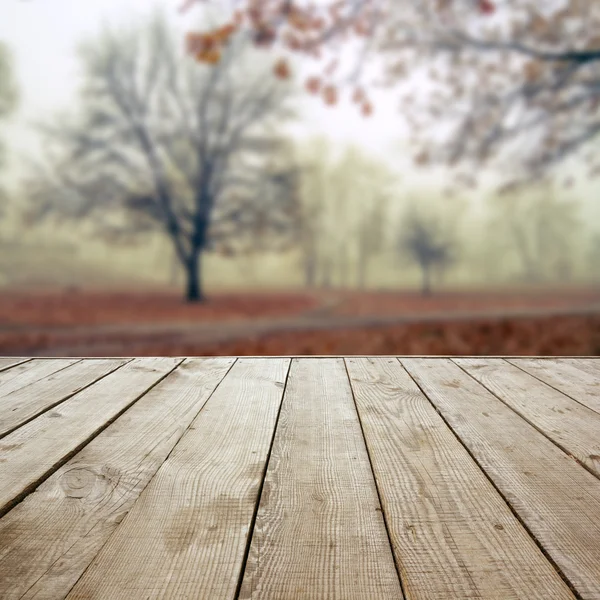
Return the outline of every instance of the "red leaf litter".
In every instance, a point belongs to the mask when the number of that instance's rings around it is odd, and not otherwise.
[[[91,356],[337,355],[376,354],[399,355],[517,355],[587,356],[600,355],[600,310],[574,314],[578,309],[600,306],[600,290],[545,291],[532,293],[444,292],[425,299],[415,292],[244,293],[212,295],[205,304],[188,304],[175,294],[162,292],[82,292],[60,293],[6,292],[0,296],[0,354],[16,356],[30,355]],[[368,323],[375,315],[399,320],[386,325]],[[561,309],[565,314],[558,316],[537,314],[540,309]],[[505,310],[529,310],[529,316],[506,316]],[[476,316],[477,311],[494,311],[494,316]],[[252,328],[260,321],[261,331]]]

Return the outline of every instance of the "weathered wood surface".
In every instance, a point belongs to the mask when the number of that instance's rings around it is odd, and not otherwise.
[[[26,423],[41,413],[54,407],[123,365],[129,361],[122,359],[99,359],[78,362],[45,378],[15,390],[2,398],[2,412],[0,416],[0,437],[3,437],[20,426]]]
[[[0,398],[3,398],[38,381],[42,381],[56,373],[67,368],[76,363],[81,362],[80,359],[50,359],[46,360],[40,359],[30,361],[26,363],[3,370],[0,374]],[[6,417],[6,410],[1,413]]]
[[[193,423],[119,527],[68,596],[70,600],[154,598],[234,599],[237,588],[253,516],[281,401],[289,360],[240,359]]]
[[[595,377],[600,377],[600,357],[596,358],[561,358],[560,361],[561,364],[569,365],[593,375]]]
[[[600,599],[600,486],[600,480],[585,469],[450,360],[402,359],[402,363],[439,411],[544,549],[582,597],[588,599]]]
[[[55,473],[32,494],[0,520],[0,598],[7,600],[20,598],[57,599],[65,597],[125,515],[196,416],[232,364],[234,359],[189,359],[176,371],[171,373],[88,445]],[[141,393],[146,383],[140,381]],[[35,555],[36,561],[27,560]]]
[[[125,365],[93,386],[82,391],[52,410],[44,413],[7,436],[0,441],[0,516],[25,494],[31,491],[50,474],[70,458],[72,454],[84,445],[176,366],[181,360],[166,358],[138,359]]]
[[[407,596],[412,599],[444,600],[448,598],[545,599],[573,598],[571,592],[474,461],[408,374],[396,359],[347,358],[347,364],[390,531],[392,540]]]
[[[9,368],[29,361],[29,358],[0,358],[0,372]]]
[[[600,413],[600,377],[588,372],[589,366],[584,369],[557,359],[507,359],[513,364],[593,410]]]
[[[506,361],[489,359],[457,359],[453,361],[461,367],[520,415],[564,450],[576,458],[600,478],[600,414],[592,410],[544,383]]]
[[[370,599],[401,599],[402,595],[369,462],[343,360],[334,358],[318,360],[295,359],[292,364],[278,428],[265,481],[240,597],[253,599],[312,598],[337,600]]]
[[[584,358],[350,357],[261,358],[0,359],[0,419],[5,435],[0,440],[0,599],[125,599],[298,600],[404,598],[412,600],[600,599],[600,360]]]

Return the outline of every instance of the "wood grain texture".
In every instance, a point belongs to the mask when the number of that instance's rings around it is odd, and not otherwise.
[[[396,359],[347,358],[346,361],[395,553],[407,597],[416,600],[446,600],[470,598],[504,600],[529,599],[574,599],[572,593],[474,461]]]
[[[3,387],[7,393],[29,384],[26,382],[24,383],[22,379],[30,368],[36,364],[31,360],[12,366],[0,371],[0,391]],[[13,381],[13,388],[7,388],[6,384],[11,381]],[[0,396],[0,407],[2,403],[2,400]],[[76,362],[75,360],[66,365]]]
[[[600,501],[600,480],[586,470],[450,360],[402,359],[402,363],[440,412],[545,550],[582,598],[587,600],[600,599]]]
[[[402,593],[383,519],[368,457],[344,365],[342,359],[296,360],[292,364],[282,410],[265,481],[240,595],[240,599],[280,600],[287,599],[369,600],[402,598]]]
[[[289,359],[239,359],[120,525],[68,596],[70,600],[79,599],[143,600],[158,598],[224,600],[234,598],[239,579],[251,524],[281,401]]]
[[[510,363],[515,365],[600,414],[600,376],[592,374],[567,363],[559,359],[520,359],[507,359]]]
[[[91,359],[78,362],[29,385],[22,387],[3,397],[0,401],[0,439],[45,411],[59,404],[126,363],[130,359]]]
[[[4,600],[29,599],[58,600],[65,597],[133,504],[190,424],[233,363],[234,359],[189,359],[158,384],[22,502],[0,520],[0,597]]]
[[[511,364],[501,359],[479,359],[455,359],[454,362],[464,369],[473,377],[565,451],[574,456],[600,478],[600,414],[575,401]]]
[[[582,370],[592,375],[597,378],[600,378],[600,357],[591,357],[589,358],[561,358],[560,361],[562,364],[566,364],[578,369]]]
[[[14,357],[10,358],[6,357],[7,358],[0,358],[0,372],[9,369],[14,366],[27,362],[32,359],[28,358],[18,358]]]
[[[0,407],[3,403],[2,398],[11,394],[18,390],[37,382],[42,381],[48,377],[72,365],[81,361],[81,359],[47,359],[45,360],[33,360],[5,371],[0,372]]]
[[[54,471],[115,418],[180,363],[182,359],[158,358],[134,360],[51,410],[41,415],[0,440],[0,515],[4,513]]]

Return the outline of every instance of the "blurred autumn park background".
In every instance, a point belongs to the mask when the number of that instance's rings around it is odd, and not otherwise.
[[[600,171],[600,4],[586,0],[196,0],[177,5],[178,0],[3,0],[0,6],[0,354],[12,355],[475,354],[600,355],[600,207],[596,198]]]

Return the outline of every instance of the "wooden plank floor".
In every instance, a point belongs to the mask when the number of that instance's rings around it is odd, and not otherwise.
[[[55,359],[4,358],[0,360],[0,599],[150,599],[463,600],[469,598],[502,600],[567,599],[600,600],[600,359],[589,358],[353,357]]]

